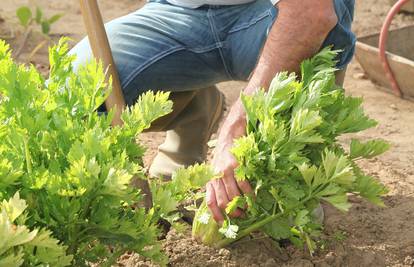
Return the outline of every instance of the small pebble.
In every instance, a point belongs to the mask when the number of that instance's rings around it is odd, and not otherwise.
[[[219,250],[219,255],[222,256],[229,256],[230,255],[230,251],[226,249],[223,248]]]
[[[266,267],[272,267],[277,266],[277,265],[276,261],[272,258],[271,258],[267,260],[264,265]]]
[[[414,256],[414,246],[407,246],[404,250],[406,254],[413,254]]]
[[[335,260],[336,257],[334,252],[328,252],[330,253],[326,254],[325,259],[325,261],[329,264],[333,264]]]
[[[413,266],[414,264],[414,258],[411,256],[407,256],[406,258],[405,256],[404,263],[405,264],[411,266]]]
[[[366,79],[368,78],[366,74],[363,72],[359,72],[357,73],[356,73],[352,76],[356,79]]]
[[[394,110],[398,110],[398,108],[395,104],[391,104],[389,107]]]

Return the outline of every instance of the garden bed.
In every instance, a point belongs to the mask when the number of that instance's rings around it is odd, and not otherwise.
[[[322,248],[312,257],[306,252],[283,243],[279,249],[277,243],[267,238],[258,238],[254,240],[245,240],[226,249],[212,249],[199,244],[192,240],[189,228],[178,234],[174,229],[170,231],[163,242],[163,248],[168,256],[171,266],[412,266],[414,262],[414,127],[414,104],[378,90],[376,86],[366,78],[361,67],[354,61],[348,68],[345,84],[348,94],[364,97],[366,111],[373,118],[379,121],[380,125],[357,136],[364,139],[384,138],[393,145],[390,151],[376,160],[366,160],[360,164],[370,174],[377,176],[391,190],[385,198],[386,208],[378,208],[366,202],[351,198],[353,206],[349,213],[344,214],[329,207],[325,210],[326,215],[324,239],[320,244]],[[66,15],[54,26],[52,33],[57,36],[68,35],[76,41],[83,37],[84,31],[77,1],[53,1],[39,0],[35,1],[44,8],[46,13],[50,14],[62,12]],[[390,6],[387,0],[365,0],[356,2],[356,9],[354,29],[356,33],[365,35],[377,32],[386,13]],[[117,1],[101,0],[106,20],[125,14],[143,5],[144,1],[121,0]],[[7,30],[11,27],[18,31],[16,20],[14,16],[15,8],[27,2],[22,0],[17,1],[5,0],[0,5],[0,16],[6,21],[0,22],[0,26]],[[156,147],[163,141],[164,133],[147,133],[142,136],[142,141],[149,149],[144,160],[147,167],[156,153]],[[221,83],[219,87],[226,95],[228,104],[235,100],[245,83],[238,82]],[[119,266],[152,266],[149,262],[135,255],[126,254],[120,259]],[[42,50],[32,59],[35,65],[47,71],[46,51]],[[394,22],[393,28],[413,23],[414,19],[407,15],[399,15]],[[19,44],[19,34],[11,41],[14,48]],[[30,48],[22,52],[21,61],[25,59],[30,52]],[[348,143],[352,136],[348,136],[341,141]]]

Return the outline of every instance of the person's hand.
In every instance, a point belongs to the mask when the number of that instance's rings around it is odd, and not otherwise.
[[[239,165],[230,151],[233,145],[233,140],[245,135],[246,121],[244,112],[240,102],[237,102],[232,108],[223,125],[219,133],[218,140],[214,151],[213,160],[213,164],[215,171],[224,175],[219,179],[212,180],[206,184],[206,198],[207,204],[215,220],[221,224],[224,220],[223,213],[228,204],[233,198],[242,194],[247,194],[252,192],[252,189],[250,185],[247,181],[237,181],[234,176],[234,169]],[[238,208],[231,216],[236,217],[241,216],[244,212]]]
[[[281,71],[298,71],[300,64],[305,58],[309,58],[319,50],[327,36],[337,23],[337,18],[334,5],[332,0],[315,1],[311,0],[294,0],[290,1],[279,1],[278,6],[278,17],[269,33],[264,47],[256,67],[248,84],[243,93],[252,94],[259,88],[268,88],[275,74]],[[230,200],[242,193],[246,194],[252,191],[251,186],[245,181],[237,181],[234,177],[234,170],[237,166],[237,162],[230,151],[235,139],[244,135],[246,122],[245,116],[240,99],[232,108],[221,129],[214,154],[213,165],[216,171],[223,173],[223,177],[209,182],[207,186],[207,204],[215,220],[221,223],[224,219],[223,212]],[[243,212],[237,209],[232,216],[240,216]],[[299,15],[301,19],[297,20]]]

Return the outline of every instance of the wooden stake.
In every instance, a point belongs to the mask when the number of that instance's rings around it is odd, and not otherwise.
[[[91,48],[95,58],[103,63],[105,69],[108,69],[108,78],[112,76],[112,91],[106,100],[105,103],[107,110],[114,108],[114,117],[111,125],[122,125],[122,121],[120,117],[125,106],[125,101],[123,95],[119,78],[114,62],[108,40],[104,25],[97,1],[98,0],[80,0],[80,5]]]

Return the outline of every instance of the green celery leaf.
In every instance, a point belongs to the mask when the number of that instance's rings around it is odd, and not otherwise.
[[[322,124],[322,119],[317,111],[311,111],[307,109],[300,109],[292,118],[292,122],[290,132],[290,138],[296,142],[307,143],[322,143],[324,140],[319,134],[315,132],[315,128]]]
[[[59,267],[60,266],[67,266],[71,265],[72,260],[73,256],[66,254],[67,247],[59,244],[59,241],[51,236],[51,232],[47,230],[40,230],[36,237],[28,243],[28,246],[36,247],[36,252],[35,256],[38,263],[43,263]]]
[[[309,211],[307,210],[300,210],[296,215],[295,220],[294,222],[296,226],[304,226],[308,223],[310,222],[309,213]]]
[[[21,6],[23,7],[18,8],[16,12],[17,18],[18,16],[19,21],[22,26],[26,27],[29,25],[30,21],[32,18],[32,13],[29,7],[25,6]]]
[[[172,101],[168,100],[169,97],[169,93],[159,92],[155,93],[150,91],[145,94],[141,95],[140,96],[136,104],[131,107],[124,112],[121,117],[125,125],[123,126],[134,130],[134,132],[139,133],[146,129],[148,129],[153,121],[171,112],[172,110]]]
[[[390,146],[390,144],[383,140],[378,139],[376,140],[371,140],[367,142],[363,143],[356,139],[352,139],[350,146],[350,157],[353,159],[360,158],[360,157],[369,159],[377,156],[382,154],[388,150],[389,150]]]
[[[7,255],[0,255],[0,267],[17,267],[21,266],[24,262],[24,258],[23,260],[24,255],[21,250],[16,253],[11,253]]]
[[[248,122],[247,128],[250,129],[256,129],[258,121],[263,118],[264,109],[265,97],[263,90],[259,90],[257,94],[253,96],[241,94],[240,98],[242,102],[247,116]]]
[[[290,238],[291,234],[290,229],[291,229],[291,225],[288,218],[282,217],[274,220],[270,223],[266,224],[263,228],[263,231],[268,235],[277,240]]]
[[[356,180],[355,183],[354,187],[355,186],[354,190],[360,195],[365,198],[369,201],[379,206],[385,206],[382,200],[381,201],[381,197],[388,193],[388,191],[386,187],[382,184],[373,178],[374,177],[363,175],[359,175]]]
[[[303,165],[298,166],[298,168],[301,173],[304,180],[308,186],[311,186],[313,182],[313,179],[317,171],[317,170],[316,166],[309,166],[305,163],[301,164]]]
[[[323,164],[325,172],[327,178],[339,184],[344,185],[350,187],[355,180],[355,177],[352,166],[346,156],[342,155],[343,156],[338,156],[333,152],[329,151],[325,151],[323,159]]]
[[[346,194],[338,194],[340,195],[335,195],[321,198],[326,201],[338,209],[345,212],[349,210],[349,209],[352,205],[348,202],[348,198],[347,198]]]
[[[209,181],[218,177],[219,175],[216,174],[210,165],[202,164],[196,164],[185,169],[184,168],[177,170],[174,174],[172,178],[172,182],[176,187],[183,191],[186,191],[192,189],[198,189],[204,186]]]
[[[31,241],[37,236],[38,230],[30,231],[26,226],[22,225],[14,225],[10,219],[4,207],[2,207],[0,215],[0,236],[2,237],[0,240],[0,256],[2,255],[10,249],[17,246],[21,245],[26,244]],[[18,206],[22,205],[18,202]],[[16,202],[16,200],[13,201]]]

